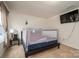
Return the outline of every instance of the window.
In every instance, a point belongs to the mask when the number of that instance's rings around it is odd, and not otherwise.
[[[0,12],[0,25],[2,25],[1,16],[1,9]]]

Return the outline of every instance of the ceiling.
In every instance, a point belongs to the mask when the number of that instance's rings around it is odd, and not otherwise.
[[[29,15],[40,17],[45,18],[49,18],[61,13],[67,10],[69,10],[75,8],[79,6],[79,1],[73,1],[75,2],[71,1],[8,1],[6,2],[10,10],[10,11],[15,10],[17,12]]]

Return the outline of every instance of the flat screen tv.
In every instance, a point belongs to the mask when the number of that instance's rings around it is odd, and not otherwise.
[[[79,21],[79,19],[78,15],[79,17],[78,13],[78,9],[73,11],[72,11],[62,15],[60,15],[60,20],[61,24],[66,23],[75,22]]]

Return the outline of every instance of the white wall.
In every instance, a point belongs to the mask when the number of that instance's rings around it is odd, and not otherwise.
[[[59,39],[61,43],[72,47],[78,49],[79,49],[79,22],[76,23],[75,28],[70,38],[68,38],[71,33],[72,30],[75,23],[73,22],[74,23],[69,23],[61,24],[60,21],[60,15],[57,15],[49,19],[45,19],[33,16],[21,14],[14,12],[10,12],[9,15],[9,29],[12,28],[17,29],[19,32],[19,38],[20,36],[20,31],[24,28],[41,28],[54,29],[59,29]],[[25,22],[28,21],[28,25],[25,25]]]
[[[24,28],[48,28],[47,23],[48,25],[48,21],[45,19],[33,16],[21,14],[16,12],[10,12],[9,15],[9,19],[8,17],[9,23],[9,30],[11,28],[15,29],[19,31],[19,38],[20,36],[20,31]],[[26,26],[25,23],[27,20],[28,24]]]
[[[74,21],[73,23],[65,23],[65,24],[62,24],[60,23],[60,15],[57,15],[49,19],[50,24],[49,25],[50,28],[52,28],[52,29],[59,29],[59,39],[61,43],[71,47],[76,48],[76,49],[79,49],[79,22],[76,22],[76,25]],[[75,25],[75,27],[73,32],[72,35],[71,34],[73,27]],[[71,35],[71,36],[70,35]],[[70,36],[70,37],[69,37]]]

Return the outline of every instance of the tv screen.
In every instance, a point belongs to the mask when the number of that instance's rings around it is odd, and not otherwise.
[[[78,9],[73,11],[72,11],[68,13],[61,15],[60,18],[61,24],[66,23],[75,22],[79,21],[78,13]]]

